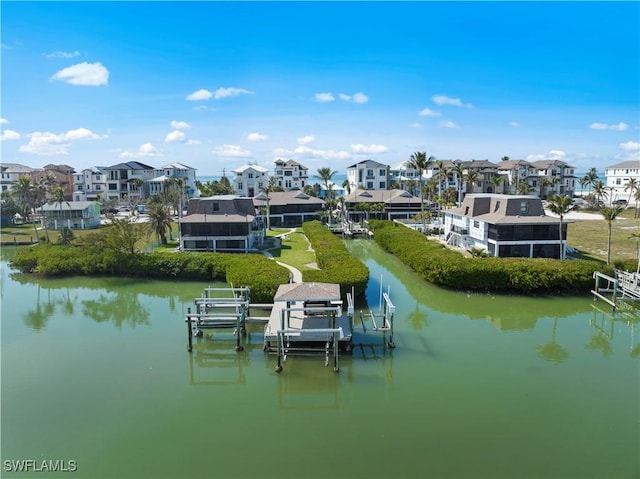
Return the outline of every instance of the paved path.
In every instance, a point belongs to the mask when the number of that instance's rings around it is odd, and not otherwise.
[[[280,265],[288,269],[291,273],[292,283],[302,283],[302,273],[296,268],[290,265],[277,261],[276,262]],[[270,249],[274,249],[279,248],[283,237],[295,232],[297,228],[292,228],[288,233],[284,233],[276,236],[277,245]],[[263,254],[271,259],[275,260],[269,250],[264,250]]]

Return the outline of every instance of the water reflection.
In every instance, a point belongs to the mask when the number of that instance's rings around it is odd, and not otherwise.
[[[243,368],[250,366],[249,350],[246,346],[244,351],[236,352],[234,348],[236,342],[213,340],[208,335],[195,342],[193,349],[189,354],[189,376],[191,385],[206,385],[213,386],[246,384],[246,376]],[[258,348],[255,344],[253,349]]]
[[[150,325],[150,314],[148,308],[141,303],[140,297],[136,292],[129,290],[122,290],[110,295],[101,294],[97,300],[86,300],[81,302],[82,310],[82,314],[92,319],[97,322],[113,322],[118,329],[121,329],[124,323],[134,329],[137,325]]]
[[[556,340],[557,318],[554,317],[551,338],[549,342],[538,346],[537,349],[539,355],[546,360],[556,363],[560,363],[569,357],[567,349],[557,343]]]
[[[56,312],[56,303],[51,298],[51,293],[49,289],[46,300],[41,300],[41,288],[38,287],[36,296],[35,307],[27,311],[22,317],[22,319],[27,326],[33,330],[38,331],[45,329],[48,321]]]

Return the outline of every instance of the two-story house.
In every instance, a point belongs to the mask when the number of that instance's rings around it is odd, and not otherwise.
[[[275,165],[274,178],[277,186],[282,187],[285,191],[298,190],[304,190],[304,188],[308,183],[308,168],[292,160],[285,161],[281,159],[277,159],[274,161]]]
[[[9,191],[21,176],[31,177],[31,173],[37,171],[38,169],[15,163],[0,163],[0,185],[1,191]]]
[[[567,195],[572,197],[575,191],[576,184],[575,167],[571,166],[560,160],[544,160],[531,163],[531,167],[535,170],[535,176],[530,179],[530,185],[539,196],[543,198],[553,195]]]
[[[70,201],[59,203],[45,203],[41,208],[42,214],[41,223],[42,227],[52,230],[59,230],[63,228],[74,229],[86,229],[95,228],[100,226],[100,203],[93,201]]]
[[[183,251],[239,252],[246,253],[253,249],[263,245],[265,234],[265,226],[262,215],[257,212],[252,198],[229,195],[221,195],[204,198],[194,198],[189,201],[186,215],[179,220],[180,232],[180,246]]]
[[[37,169],[31,172],[30,176],[33,182],[37,183],[49,179],[51,179],[50,187],[61,187],[64,191],[66,199],[72,199],[74,190],[73,181],[74,169],[70,166],[62,164],[61,165],[49,164],[40,169]]]
[[[390,176],[390,167],[381,163],[368,159],[370,160],[364,160],[351,166],[347,167],[347,178],[349,185],[350,191],[354,191],[358,189],[375,190],[386,190],[389,188]]]
[[[94,166],[75,173],[73,178],[74,187],[73,200],[77,202],[84,201],[99,201],[106,198],[107,186],[107,176],[105,171],[105,167]]]
[[[177,162],[174,162],[163,166],[155,170],[155,178],[148,180],[149,188],[149,196],[160,195],[164,194],[166,188],[172,188],[182,190],[185,203],[196,195],[196,169]]]
[[[155,177],[155,169],[151,166],[135,161],[131,161],[110,166],[103,168],[107,177],[107,195],[106,199],[110,200],[135,202],[148,197],[148,185],[147,181]]]
[[[623,200],[627,200],[629,204],[633,203],[635,194],[630,185],[635,181],[636,187],[640,188],[640,160],[630,160],[624,162],[618,163],[605,168],[606,186],[611,192],[610,197],[611,201]]]
[[[320,198],[308,195],[300,191],[287,191],[285,192],[271,192],[268,196],[270,226],[275,227],[295,227],[302,226],[303,222],[318,219],[319,214],[323,209],[325,202]],[[267,204],[267,195],[263,192],[261,192],[253,198],[255,206],[266,214]]]
[[[248,165],[248,164],[231,171],[235,174],[232,183],[233,187],[237,195],[245,197],[253,197],[259,193],[261,188],[267,185],[269,180],[268,175],[268,170],[258,165]]]
[[[460,208],[454,208],[444,211],[445,240],[449,246],[467,250],[474,248],[481,249],[491,256],[502,257],[560,258],[564,251],[566,243],[567,221],[563,221],[562,240],[560,238],[560,219],[546,215],[540,197],[528,195],[469,194],[464,199]]]

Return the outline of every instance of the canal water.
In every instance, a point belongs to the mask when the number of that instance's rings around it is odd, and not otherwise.
[[[394,350],[385,349],[382,336],[371,331],[356,333],[353,357],[342,356],[338,375],[319,358],[288,357],[281,374],[274,373],[275,357],[263,354],[260,327],[250,327],[244,352],[235,353],[233,336],[223,333],[199,340],[190,355],[186,349],[185,310],[209,283],[80,278],[39,280],[13,272],[3,259],[1,285],[1,434],[2,477],[153,478],[559,478],[639,478],[640,425],[639,324],[596,310],[592,298],[508,297],[447,291],[427,284],[372,242],[354,240],[347,245],[372,271],[365,309],[378,310],[381,290],[389,293],[396,306]],[[44,466],[77,469],[72,474],[32,472]],[[14,471],[28,460],[34,461],[30,473]]]

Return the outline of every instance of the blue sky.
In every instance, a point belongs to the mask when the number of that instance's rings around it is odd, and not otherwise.
[[[218,175],[250,162],[272,169],[276,158],[293,159],[310,168],[311,175],[324,166],[344,173],[348,165],[369,158],[394,166],[419,150],[440,159],[488,159],[498,163],[503,156],[530,161],[559,158],[585,171],[640,157],[640,2],[441,2],[190,2],[1,2],[1,93],[2,161],[41,167],[49,163],[70,165],[76,169],[135,160],[157,167],[176,161],[198,169],[198,176]]]

